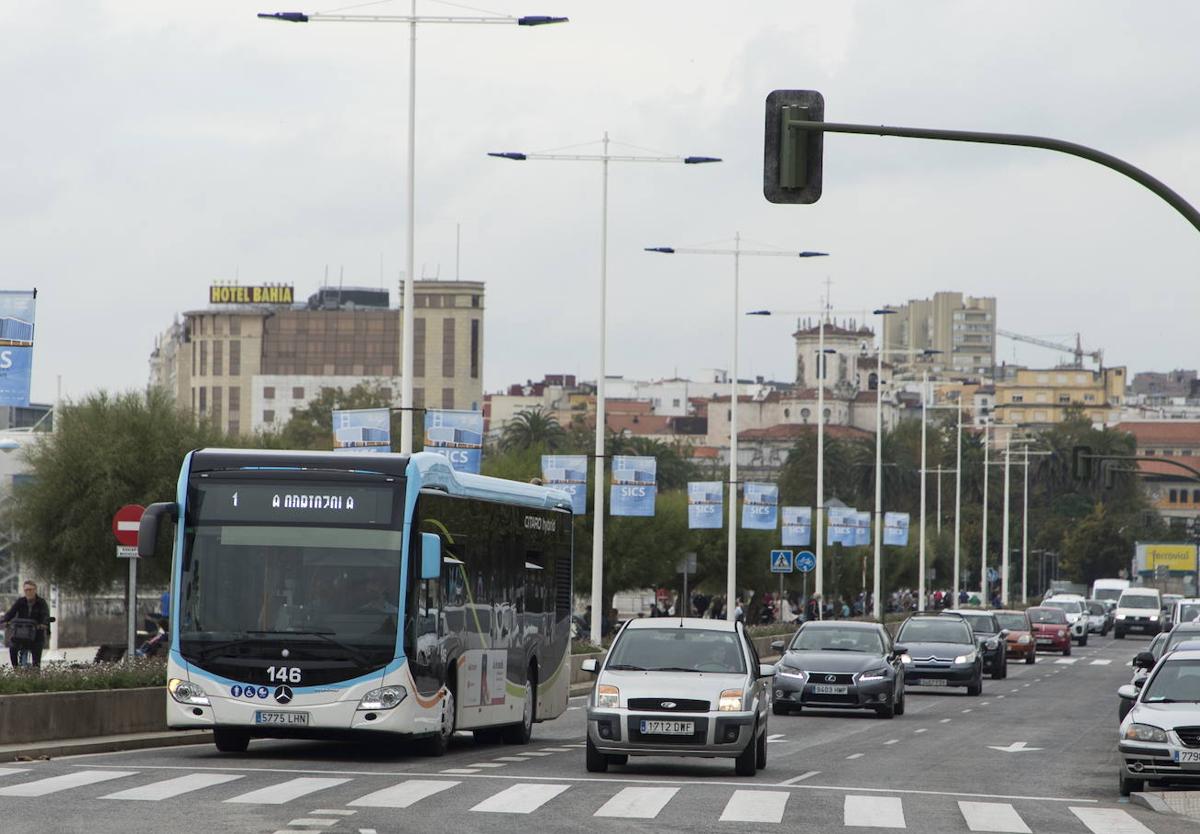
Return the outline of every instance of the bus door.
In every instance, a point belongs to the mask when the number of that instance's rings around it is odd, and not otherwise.
[[[414,591],[411,600],[406,639],[407,651],[411,672],[418,691],[422,696],[431,696],[440,690],[446,680],[445,655],[443,648],[444,630],[442,626],[443,583],[441,578],[414,581]],[[420,566],[419,535],[414,537],[417,553],[415,564]]]

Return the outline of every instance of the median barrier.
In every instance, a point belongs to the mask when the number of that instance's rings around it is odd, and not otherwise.
[[[165,687],[139,688],[0,695],[0,744],[11,744],[126,734],[166,732]]]

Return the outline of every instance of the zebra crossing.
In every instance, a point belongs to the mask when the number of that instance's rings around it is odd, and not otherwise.
[[[181,798],[197,798],[226,804],[268,806],[320,802],[321,811],[306,811],[310,831],[322,830],[318,819],[332,826],[354,814],[367,815],[380,809],[400,810],[431,802],[447,813],[529,815],[550,808],[600,820],[652,820],[668,818],[677,823],[694,816],[697,823],[712,822],[774,825],[801,822],[835,828],[1000,832],[1004,834],[1072,834],[1155,834],[1126,809],[1079,802],[1036,800],[990,801],[837,788],[827,789],[785,784],[643,785],[603,780],[530,781],[515,777],[466,779],[383,776],[296,776],[258,771],[238,772],[203,771],[162,778],[162,772],[92,768],[42,775],[33,768],[0,768],[0,816],[18,800],[70,798],[86,802],[163,802]]]

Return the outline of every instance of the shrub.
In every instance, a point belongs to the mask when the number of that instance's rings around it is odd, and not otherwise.
[[[43,666],[40,672],[28,669],[14,669],[8,666],[0,670],[0,695],[51,692],[120,689],[159,686],[164,686],[166,682],[166,660],[161,658],[140,658],[130,662],[61,665],[57,664]]]

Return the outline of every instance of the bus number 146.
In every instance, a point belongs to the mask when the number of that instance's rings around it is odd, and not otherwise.
[[[271,666],[268,669],[268,679],[273,682],[297,684],[301,683],[301,670],[299,667]]]

